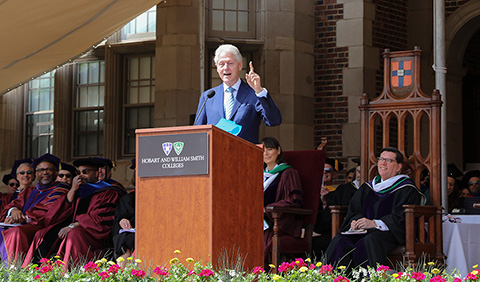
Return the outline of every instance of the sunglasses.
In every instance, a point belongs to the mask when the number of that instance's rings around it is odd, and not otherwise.
[[[325,168],[324,171],[324,173],[330,173],[334,171],[334,169],[330,168]]]
[[[25,173],[29,175],[33,174],[33,171],[29,171],[31,170],[27,171],[21,171],[17,173],[22,175],[26,174]]]
[[[17,183],[9,183],[8,185],[11,187],[17,187],[20,185]]]
[[[82,174],[88,174],[89,171],[96,171],[96,169],[84,169],[79,172]]]
[[[468,184],[470,185],[479,184],[480,182],[478,181],[470,181]]]
[[[58,177],[63,178],[63,177],[72,178],[72,174],[65,174],[62,173],[58,174]]]

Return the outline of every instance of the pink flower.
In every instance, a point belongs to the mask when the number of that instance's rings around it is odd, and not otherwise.
[[[113,264],[115,265],[111,265],[107,270],[107,272],[116,274],[121,268],[118,264]]]
[[[90,271],[97,272],[98,270],[98,265],[93,262],[89,262],[84,266],[83,267],[85,272],[92,272]]]
[[[60,260],[56,260],[54,263],[55,266],[62,266],[66,264],[64,262]]]
[[[320,268],[319,273],[322,274],[327,273],[333,271],[333,266],[328,264],[326,265],[322,265]]]
[[[430,279],[429,282],[446,282],[446,279],[439,275],[437,276],[435,276]]]
[[[345,277],[341,276],[337,276],[334,280],[334,282],[349,282],[349,279]]]
[[[285,262],[284,262],[278,267],[278,271],[282,273],[282,272],[286,272],[291,269],[291,265],[289,263]]]
[[[309,269],[310,270],[315,268],[316,266],[314,264],[310,264]]]
[[[196,273],[192,270],[190,270],[187,275],[189,276],[194,275],[196,275]]]
[[[213,276],[214,274],[212,270],[208,269],[204,269],[200,272],[199,276],[210,277],[208,276]]]
[[[40,269],[40,273],[44,274],[45,273],[49,272],[49,271],[53,270],[53,267],[50,265],[49,264],[42,266]]]
[[[111,277],[110,276],[108,272],[102,271],[104,272],[100,272],[98,275],[102,277],[101,279],[104,280],[107,278]]]
[[[37,275],[33,278],[36,280],[40,279],[41,278],[40,275]]]
[[[44,264],[45,263],[49,264],[50,262],[50,260],[46,258],[42,258],[40,261],[40,263]]]
[[[252,272],[252,274],[257,274],[265,272],[263,268],[261,267],[255,267]]]
[[[463,281],[459,278],[458,277],[454,278],[453,282],[459,282]]]
[[[299,267],[307,266],[307,265],[302,258],[296,258],[298,259],[294,259],[296,260],[294,261],[290,264],[294,267],[301,268]]]
[[[389,271],[390,270],[389,266],[380,265],[377,269],[377,272],[385,271]]]
[[[168,277],[170,274],[166,268],[165,267],[161,268],[157,266],[154,270],[153,273],[158,275]]]
[[[425,279],[425,275],[421,272],[420,271],[418,272],[413,272],[411,276],[413,279],[418,280],[423,280]]]
[[[143,278],[144,277],[146,273],[144,271],[140,270],[132,269],[131,271],[131,275],[139,278]]]

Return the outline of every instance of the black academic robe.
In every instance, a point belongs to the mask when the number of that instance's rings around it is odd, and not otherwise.
[[[349,260],[353,260],[353,266],[362,265],[369,265],[375,267],[377,263],[383,264],[387,264],[387,254],[397,246],[405,244],[405,217],[403,205],[408,204],[418,205],[422,203],[423,196],[418,190],[412,180],[406,177],[398,180],[394,185],[396,188],[386,193],[378,193],[373,190],[371,182],[364,183],[354,195],[350,202],[346,217],[341,228],[341,232],[346,231],[350,228],[351,222],[360,218],[377,219],[382,220],[388,227],[389,231],[381,231],[375,228],[368,229],[366,234],[358,235],[345,235],[339,234],[333,239],[326,252],[328,262],[333,263],[337,262],[342,258],[346,260],[339,263],[345,265],[349,264]]]
[[[119,222],[124,218],[129,220],[131,224],[132,228],[135,228],[135,191],[133,191],[128,194],[122,197],[119,202],[115,211],[115,217],[113,229],[113,241],[114,247],[115,257],[119,257],[125,253],[128,248],[133,252],[134,250],[135,233],[129,232],[124,232],[119,234],[120,228]]]

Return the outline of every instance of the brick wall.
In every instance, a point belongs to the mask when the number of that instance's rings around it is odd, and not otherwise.
[[[315,68],[314,72],[315,78],[315,99],[314,103],[315,115],[315,137],[313,146],[317,146],[320,142],[321,136],[327,136],[328,139],[327,152],[328,157],[336,158],[342,155],[342,124],[348,121],[348,102],[347,97],[343,96],[343,69],[347,67],[348,61],[348,47],[336,47],[336,21],[343,18],[343,4],[337,4],[335,0],[320,0],[315,3]],[[343,173],[339,174],[343,179]]]
[[[376,73],[376,95],[379,95],[383,89],[383,60],[381,53],[387,48],[392,51],[407,50],[408,44],[407,24],[408,4],[408,0],[398,0],[394,1],[386,0],[377,0],[375,3],[376,9],[375,14],[375,18],[372,29],[373,31],[373,46],[380,48],[380,67]]]
[[[454,12],[458,8],[462,5],[470,1],[471,0],[445,0],[445,10],[446,18]],[[477,1],[479,0],[475,0]]]

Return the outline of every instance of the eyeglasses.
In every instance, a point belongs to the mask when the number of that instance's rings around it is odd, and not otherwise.
[[[65,174],[62,173],[58,174],[58,177],[63,178],[63,177],[72,178],[72,174]]]
[[[396,162],[396,161],[395,159],[387,158],[379,157],[378,160],[378,162],[384,161],[389,164],[394,163],[392,162]]]
[[[96,169],[84,169],[79,172],[82,174],[88,174],[89,171],[96,171]]]
[[[19,184],[17,183],[9,183],[8,185],[11,187],[19,187]]]
[[[25,173],[29,175],[33,174],[33,171],[29,171],[31,170],[27,171],[20,171],[16,174],[19,174],[24,175]]]
[[[480,183],[479,181],[471,181],[468,183],[471,187],[471,185],[478,184]]]
[[[325,168],[324,171],[324,173],[332,173],[334,170],[331,168]]]
[[[57,170],[54,168],[37,168],[36,171],[41,173],[48,172],[53,172]]]

